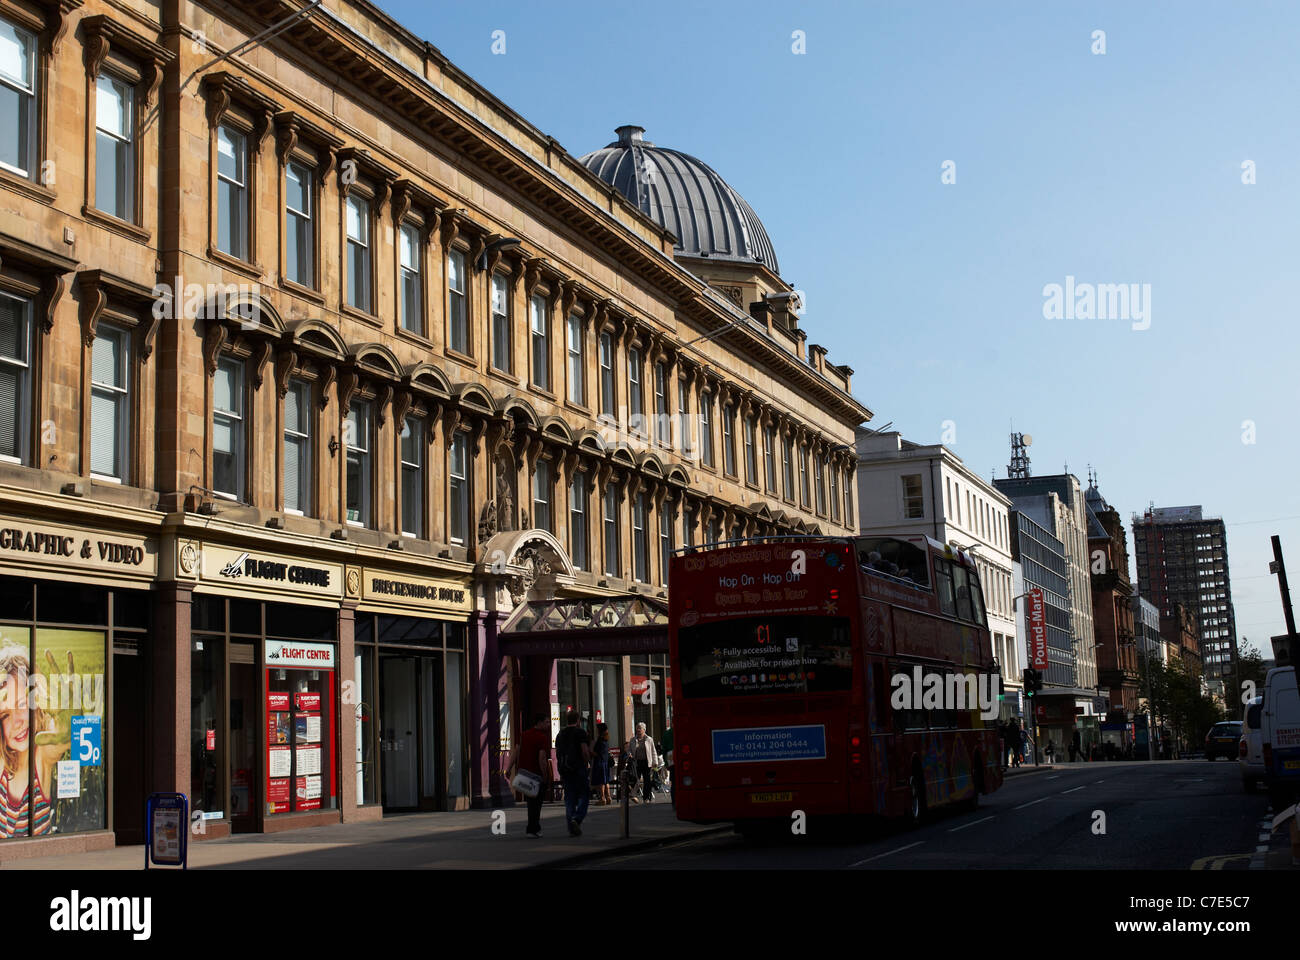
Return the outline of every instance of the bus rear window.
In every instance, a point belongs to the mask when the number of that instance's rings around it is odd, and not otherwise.
[[[730,619],[678,630],[677,644],[683,697],[690,698],[743,696],[758,694],[848,691],[852,675],[851,623],[845,617],[762,616]]]

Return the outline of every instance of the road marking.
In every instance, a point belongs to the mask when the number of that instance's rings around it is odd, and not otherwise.
[[[1252,854],[1233,854],[1231,855],[1220,855],[1204,857],[1194,861],[1189,869],[1194,870],[1222,871],[1226,863],[1236,860],[1251,858]]]
[[[1018,806],[1012,809],[1018,810],[1031,805],[1042,802],[1051,798],[1047,797],[1044,797]]]
[[[1044,779],[1048,780],[1057,779],[1062,775],[1052,775],[1054,776],[1049,776]]]
[[[859,866],[873,860],[888,856],[920,845],[926,841],[918,841],[902,847],[850,864],[850,868]]]
[[[995,816],[991,815],[982,819],[953,828],[952,828],[947,832],[955,832],[966,829],[968,827],[973,826],[996,818]]]
[[[1070,789],[1071,790],[1062,791],[1062,795],[1074,792],[1081,790],[1086,788],[1086,784],[1078,787]]]
[[[1100,780],[1095,781],[1096,784],[1099,784],[1104,782],[1104,779]]]

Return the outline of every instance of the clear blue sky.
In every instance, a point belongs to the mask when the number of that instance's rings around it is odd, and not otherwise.
[[[1148,505],[1200,504],[1227,522],[1238,631],[1271,656],[1267,637],[1284,631],[1275,579],[1267,574],[1270,533],[1281,534],[1300,591],[1300,499],[1297,495],[1297,257],[1300,252],[1300,5],[1289,3],[855,3],[731,2],[582,3],[482,0],[472,5],[381,0],[382,7],[577,157],[610,142],[617,124],[640,123],[651,141],[699,156],[748,199],[769,230],[786,280],[806,294],[809,340],[828,346],[833,361],[852,365],[856,396],[910,439],[933,443],[952,419],[958,455],[982,475],[1005,475],[1010,424],[1033,435],[1032,468],[1036,474],[1098,470],[1101,493],[1126,517]],[[1151,284],[1151,328],[1135,331],[1128,320],[1045,320],[1042,288],[1069,275],[1081,282]],[[506,31],[506,54],[492,54],[492,31]],[[1093,30],[1105,30],[1106,54],[1093,54]],[[1242,184],[1242,162],[1254,161],[1257,183]],[[956,184],[940,183],[944,161],[955,163]],[[795,30],[804,31],[806,54],[792,53]],[[1254,422],[1255,443],[1242,443],[1245,420]]]

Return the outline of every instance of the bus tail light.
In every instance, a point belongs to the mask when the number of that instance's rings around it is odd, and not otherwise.
[[[691,769],[691,761],[683,759],[681,766],[684,773],[689,773]]]
[[[681,745],[681,751],[684,756],[691,754],[691,747],[689,743]]]

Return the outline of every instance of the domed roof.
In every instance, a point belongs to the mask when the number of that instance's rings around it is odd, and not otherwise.
[[[618,140],[579,159],[595,175],[618,189],[644,213],[679,238],[675,250],[681,255],[747,263],[760,262],[779,275],[776,255],[765,228],[749,204],[710,167],[693,156],[646,141],[643,127],[627,125],[616,128]]]

